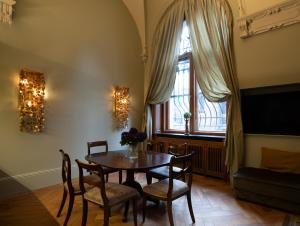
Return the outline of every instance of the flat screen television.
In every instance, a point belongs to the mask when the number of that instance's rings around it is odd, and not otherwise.
[[[261,87],[257,88],[243,89],[241,91],[241,98],[242,118],[244,133],[249,134],[262,134],[285,135],[293,135],[300,136],[300,83],[294,84],[275,86]]]

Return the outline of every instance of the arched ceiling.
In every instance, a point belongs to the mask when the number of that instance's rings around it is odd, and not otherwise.
[[[124,3],[128,9],[134,20],[138,29],[139,35],[141,40],[143,51],[142,56],[144,61],[146,56],[146,32],[145,23],[146,25],[145,16],[145,5],[144,0],[123,0]]]

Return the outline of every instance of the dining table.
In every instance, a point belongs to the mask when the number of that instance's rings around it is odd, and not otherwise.
[[[138,191],[141,196],[143,196],[143,190],[141,184],[135,180],[134,175],[135,172],[147,172],[147,170],[158,167],[163,166],[169,165],[172,155],[164,153],[149,151],[138,151],[137,155],[133,157],[129,154],[128,150],[122,150],[118,151],[112,151],[96,153],[88,155],[84,158],[88,161],[106,167],[112,168],[118,170],[126,170],[126,180],[123,184],[134,188]],[[129,203],[127,201],[125,208],[123,221],[126,222],[127,220],[127,215],[129,207]],[[151,200],[158,204],[157,200]]]
[[[127,150],[121,150],[117,151],[112,151],[96,153],[88,155],[84,158],[88,161],[106,167],[112,168],[118,170],[126,170],[126,181],[122,184],[135,188],[142,196],[143,192],[142,186],[135,180],[134,175],[135,172],[147,172],[147,170],[158,167],[163,166],[169,165],[172,155],[165,153],[156,152],[150,151],[138,151],[137,157],[132,157]]]

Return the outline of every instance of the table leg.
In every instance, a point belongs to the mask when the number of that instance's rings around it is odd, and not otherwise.
[[[142,187],[138,182],[134,180],[134,170],[128,169],[127,172],[126,180],[123,184],[127,186],[133,187],[134,188],[138,191],[141,196],[143,196],[143,191]],[[125,206],[123,222],[127,222],[127,217],[129,206],[129,201],[127,201]]]
[[[141,196],[143,195],[143,191],[142,187],[138,182],[134,180],[134,170],[129,170],[131,169],[127,170],[127,173],[126,180],[123,184],[127,186],[133,187],[134,188],[138,191]]]

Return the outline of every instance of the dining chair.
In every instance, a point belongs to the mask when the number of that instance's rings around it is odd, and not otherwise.
[[[108,152],[108,144],[106,140],[105,141],[101,141],[87,142],[88,151],[88,155],[91,155],[91,152],[93,148],[100,147],[105,147],[105,152]],[[106,167],[102,167],[105,175],[106,175],[106,182],[108,181],[109,175],[110,173],[119,172],[119,182],[121,185],[122,181],[122,170],[118,170]],[[98,151],[97,153],[99,153]],[[95,173],[97,173],[96,171]]]
[[[76,161],[78,165],[79,171],[79,181],[83,203],[82,226],[85,226],[87,221],[88,207],[88,202],[90,202],[102,206],[104,209],[104,226],[109,226],[109,218],[111,214],[111,207],[122,203],[126,203],[132,201],[133,205],[134,225],[137,226],[137,200],[139,196],[137,190],[131,187],[120,184],[115,183],[105,182],[104,177],[104,171],[102,165],[94,164],[86,164],[82,162],[77,159]],[[83,169],[94,171],[98,171],[98,173],[100,180],[96,186],[89,190],[86,190],[85,185],[86,181],[83,175]]]
[[[146,175],[147,183],[148,185],[152,183],[152,178],[157,178],[155,179],[161,180],[165,179],[169,177],[169,166],[161,166],[147,171]],[[187,143],[183,143],[185,144],[173,144],[169,145],[168,150],[168,154],[170,154],[176,156],[186,155],[188,152],[188,147]],[[175,166],[174,165],[173,170],[176,174],[182,170],[181,166]],[[182,177],[183,181],[185,180],[185,176],[183,174]]]
[[[71,173],[71,163],[69,155],[62,150],[60,148],[59,152],[61,153],[62,157],[62,171],[63,191],[63,195],[59,210],[58,209],[57,217],[60,217],[62,211],[66,201],[67,196],[69,193],[69,203],[66,217],[63,226],[67,225],[67,224],[72,212],[74,201],[75,196],[81,195],[81,192],[78,181],[77,183],[72,182]],[[99,183],[100,179],[97,175],[89,175],[84,177],[87,182],[86,188],[87,190],[93,187],[94,185]]]
[[[168,178],[149,185],[146,185],[143,189],[143,222],[145,221],[146,209],[146,202],[148,199],[161,200],[167,202],[167,209],[170,225],[174,226],[173,216],[172,211],[172,202],[182,196],[186,195],[189,209],[190,215],[192,219],[193,223],[195,223],[195,219],[192,206],[191,197],[192,175],[192,158],[194,152],[189,154],[180,156],[172,156],[170,163],[169,170],[169,174]],[[173,172],[174,165],[178,165],[176,164],[181,164],[185,166],[180,172]],[[177,179],[179,174],[184,175],[188,177],[187,183]]]

